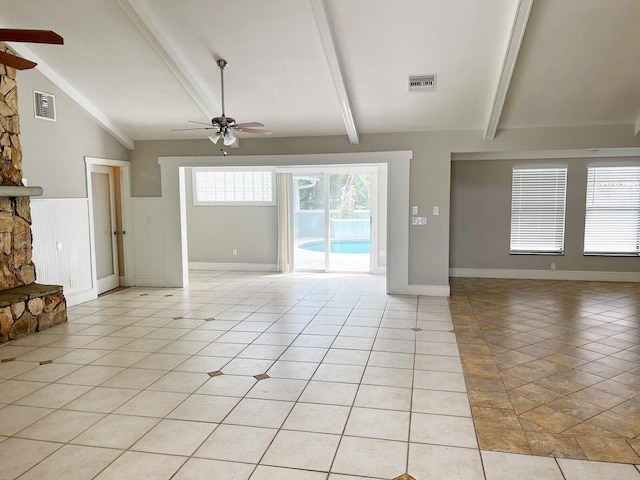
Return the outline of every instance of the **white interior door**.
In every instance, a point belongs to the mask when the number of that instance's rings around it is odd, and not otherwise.
[[[93,215],[94,237],[98,294],[118,287],[119,283],[117,246],[116,239],[117,232],[116,225],[114,179],[113,170],[108,167],[92,165],[91,172],[92,205]]]

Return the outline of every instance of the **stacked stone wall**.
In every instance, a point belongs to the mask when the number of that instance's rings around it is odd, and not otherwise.
[[[46,290],[49,294],[42,293],[42,298],[31,298],[33,291],[25,301],[16,296],[14,289],[34,284],[36,277],[36,270],[32,260],[32,241],[30,203],[28,197],[0,197],[0,343],[46,328],[54,324],[66,321],[66,305],[61,287],[57,287],[57,291]],[[16,70],[0,63],[0,186],[22,186],[22,151],[19,138],[20,130],[18,107],[18,89],[16,79]],[[0,51],[14,53],[0,42]]]

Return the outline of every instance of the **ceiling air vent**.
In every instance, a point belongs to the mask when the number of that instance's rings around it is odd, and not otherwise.
[[[56,121],[55,100],[54,95],[34,90],[34,105],[35,117],[39,119],[47,120],[52,121]]]
[[[417,75],[409,77],[409,91],[435,91],[436,87],[436,74],[430,75]]]

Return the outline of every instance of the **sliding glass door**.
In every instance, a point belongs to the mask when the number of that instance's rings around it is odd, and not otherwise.
[[[332,167],[318,172],[292,174],[292,178],[293,252],[294,269],[301,271],[371,272],[372,209],[372,184],[375,172]]]
[[[314,271],[326,271],[326,259],[325,250],[326,242],[325,213],[326,209],[325,192],[326,179],[323,173],[312,173],[308,174],[292,174],[293,187],[292,191],[293,233],[293,261],[295,270]]]

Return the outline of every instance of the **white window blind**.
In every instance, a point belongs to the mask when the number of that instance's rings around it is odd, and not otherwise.
[[[199,205],[224,204],[228,205],[233,204],[274,204],[273,186],[274,182],[274,174],[273,169],[251,170],[224,170],[205,168],[193,168],[193,178],[194,204]]]
[[[588,167],[587,198],[585,226],[584,253],[600,255],[640,255],[640,166],[621,166],[617,167]]]
[[[510,253],[539,253],[562,254],[564,250],[564,239],[567,167],[559,168],[513,168],[512,185],[511,223]]]

